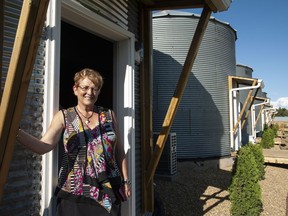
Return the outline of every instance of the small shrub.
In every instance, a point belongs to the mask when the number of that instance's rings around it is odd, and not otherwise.
[[[263,133],[261,142],[261,146],[266,149],[272,148],[274,145],[274,139],[275,137],[274,132],[271,128],[267,128]]]
[[[235,162],[233,167],[232,174],[232,178],[231,183],[229,187],[231,206],[230,211],[232,216],[242,216],[246,215],[253,216],[258,216],[262,210],[261,189],[259,182],[259,171],[258,171],[254,155],[251,150],[250,146],[243,146],[239,151]]]
[[[274,133],[274,137],[278,136],[277,135],[278,129],[279,131],[279,126],[276,124],[271,124],[270,128],[272,129]]]
[[[262,180],[265,179],[265,172],[264,159],[263,150],[260,144],[252,144],[251,141],[248,145],[248,146],[253,154],[256,164],[258,170],[259,178],[258,180]]]

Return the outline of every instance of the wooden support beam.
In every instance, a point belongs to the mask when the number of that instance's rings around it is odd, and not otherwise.
[[[42,33],[47,10],[49,2],[49,0],[24,0],[23,3],[15,40],[5,85],[1,102],[0,125],[0,160],[1,164],[0,169],[0,201],[2,200],[3,190],[8,174],[11,160],[13,155],[15,140],[23,110],[26,96],[37,52],[40,39]]]
[[[263,109],[265,105],[264,104],[260,106],[260,108],[259,112],[255,121],[254,129],[255,129],[261,116],[262,112]]]
[[[206,4],[210,7],[212,11],[216,13],[217,11],[217,9],[211,0],[205,0]]]
[[[260,88],[257,88],[255,92],[254,91],[254,95],[250,97],[250,102],[249,106],[247,110],[247,112],[244,118],[242,123],[241,128],[243,128],[246,122],[251,110],[251,108],[253,104],[257,94]]]
[[[250,89],[248,93],[242,108],[240,113],[237,119],[237,121],[234,126],[233,131],[233,132],[235,136],[238,126],[239,123],[242,118],[245,111],[248,103],[253,92],[253,89]],[[257,84],[257,80],[254,80],[252,84],[252,87],[256,85]]]
[[[247,96],[245,101],[244,104],[243,109],[245,106],[245,110],[248,112],[246,113],[250,113],[250,108],[247,109],[246,108],[248,104],[250,105],[248,106],[251,107],[253,102],[252,97],[253,90],[251,89],[250,89]],[[246,115],[242,121],[241,129],[243,129],[244,126],[247,120],[248,115],[246,118]],[[257,81],[254,81],[252,85],[253,86],[255,86]],[[242,117],[244,115],[241,115],[241,119]],[[250,103],[251,104],[249,104],[249,101]]]
[[[237,131],[239,122],[240,122],[242,118],[245,111],[247,111],[245,116],[243,120],[241,125],[241,129],[243,129],[244,126],[250,113],[251,108],[255,99],[259,99],[256,96],[260,88],[255,89],[250,89],[248,93],[240,113],[237,118],[237,122],[233,125],[233,134],[235,135]],[[229,76],[228,77],[228,85],[229,93],[232,89],[234,84],[234,88],[240,87],[239,86],[239,84],[241,84],[253,87],[257,85],[258,81],[257,79],[249,78],[245,77]],[[248,109],[246,109],[248,104],[249,103],[250,103]],[[252,95],[254,90],[255,90],[254,95],[253,97]],[[228,102],[231,103],[231,101]]]
[[[209,7],[205,6],[203,10],[199,21],[192,41],[181,73],[177,84],[176,89],[172,98],[164,120],[160,134],[159,134],[153,154],[148,166],[147,171],[146,180],[146,184],[150,184],[154,175],[168,136],[176,114],[179,104],[181,100],[189,78],[194,63],[202,40],[212,12]]]
[[[152,61],[151,57],[153,53],[152,42],[152,12],[149,8],[141,7],[141,25],[140,40],[143,44],[143,47],[145,51],[143,59],[140,70],[140,76],[141,84],[140,82],[141,106],[141,140],[142,148],[141,146],[142,166],[142,209],[143,213],[148,212],[153,212],[154,208],[154,193],[153,182],[147,183],[146,180],[146,169],[151,158],[153,150],[152,123]]]

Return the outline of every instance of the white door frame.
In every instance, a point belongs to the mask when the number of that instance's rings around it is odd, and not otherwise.
[[[123,215],[135,215],[135,162],[135,126],[134,89],[134,47],[135,39],[134,34],[122,28],[87,9],[75,1],[69,0],[51,0],[47,14],[47,20],[46,25],[48,26],[49,34],[46,47],[46,55],[44,109],[44,123],[43,127],[45,132],[49,125],[53,116],[59,107],[59,93],[60,71],[60,47],[61,19],[67,21],[75,26],[101,37],[114,43],[114,62],[113,66],[114,70],[113,75],[114,96],[113,107],[117,117],[121,132],[121,137],[123,141],[128,163],[129,175],[132,182],[132,197],[122,205],[122,211]],[[43,173],[42,214],[45,210],[45,215],[52,215],[55,210],[52,207],[56,205],[51,202],[57,181],[57,150],[43,156]]]

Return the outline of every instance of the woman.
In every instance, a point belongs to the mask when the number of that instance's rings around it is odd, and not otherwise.
[[[121,207],[119,188],[114,188],[116,180],[120,185],[119,178],[121,176],[124,186],[122,186],[124,197],[128,198],[131,194],[130,189],[130,184],[124,150],[119,134],[119,130],[114,112],[108,109],[94,105],[96,102],[103,84],[103,78],[98,72],[87,68],[75,73],[73,90],[78,102],[76,106],[66,109],[58,111],[55,115],[48,129],[41,139],[39,140],[20,129],[17,138],[19,142],[33,151],[39,154],[43,154],[48,152],[55,148],[62,136],[64,150],[56,194],[59,199],[57,207],[57,216],[67,215],[71,216],[75,215],[120,215]]]

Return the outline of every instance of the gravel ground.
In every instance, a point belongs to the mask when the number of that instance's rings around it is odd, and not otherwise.
[[[174,177],[169,179],[157,176],[155,178],[156,188],[163,203],[166,216],[212,216],[229,216],[230,205],[229,196],[227,189],[230,183],[231,177],[231,171],[232,167],[228,166],[220,169],[215,161],[205,160],[207,161],[186,161],[178,162],[177,167],[177,173]],[[288,193],[288,165],[280,165],[266,164],[265,173],[265,179],[261,181],[263,209],[261,216],[287,216],[286,211],[286,200]]]

